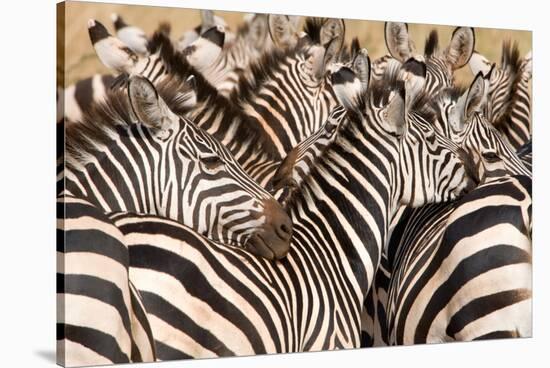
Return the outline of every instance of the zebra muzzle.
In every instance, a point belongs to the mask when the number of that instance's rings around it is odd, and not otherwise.
[[[269,199],[264,202],[264,214],[266,218],[266,222],[248,241],[246,245],[247,249],[254,254],[270,260],[278,260],[284,258],[287,254],[290,247],[292,236],[292,222],[290,218],[278,202],[273,199]]]

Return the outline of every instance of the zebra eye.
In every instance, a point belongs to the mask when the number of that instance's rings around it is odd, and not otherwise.
[[[435,132],[431,131],[429,131],[426,135],[425,137],[427,142],[431,144],[434,144],[436,141],[436,136]]]
[[[328,124],[326,127],[326,131],[331,135],[335,132],[337,126],[335,125],[337,124]]]
[[[200,161],[204,167],[208,170],[214,170],[224,165],[224,163],[219,156],[215,155],[211,156],[203,157],[200,160]]]
[[[484,152],[482,155],[485,160],[490,163],[492,163],[500,160],[500,159],[496,152],[492,151],[487,151],[489,152]]]

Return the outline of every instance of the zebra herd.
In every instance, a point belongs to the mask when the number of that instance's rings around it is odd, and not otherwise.
[[[356,38],[347,45],[344,20],[256,14],[247,16],[235,32],[210,11],[201,11],[201,24],[175,40],[167,23],[150,36],[113,14],[114,36],[97,20],[88,21],[89,37],[100,61],[117,75],[95,75],[66,88],[59,96],[57,190],[57,232],[58,362],[67,366],[289,352],[531,336],[531,128],[529,82],[532,74],[531,55],[520,57],[517,45],[504,42],[500,66],[475,51],[475,30],[458,26],[446,46],[440,45],[437,32],[429,33],[423,54],[415,48],[406,23],[385,23],[386,56],[372,61]],[[455,86],[453,72],[468,64],[474,76],[469,87]]]

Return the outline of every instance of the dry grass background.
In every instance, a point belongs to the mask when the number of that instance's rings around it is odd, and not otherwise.
[[[58,49],[59,60],[65,59],[65,86],[70,85],[78,80],[92,75],[96,73],[105,73],[109,72],[98,60],[90,43],[87,30],[87,20],[91,18],[97,19],[105,25],[114,33],[114,29],[110,16],[113,12],[119,13],[127,23],[141,27],[147,34],[152,34],[161,21],[168,21],[172,26],[172,37],[178,37],[184,32],[199,24],[199,11],[194,9],[170,8],[162,7],[93,3],[69,1],[65,6],[65,12],[58,11],[58,19],[65,19],[65,29],[58,33],[58,42],[65,33],[65,54]],[[500,29],[476,28],[476,49],[491,60],[499,62],[500,58],[502,40],[513,40],[518,42],[521,56],[525,55],[532,47],[532,33],[528,31],[520,31]],[[346,38],[348,42],[355,36],[359,37],[361,46],[366,47],[372,58],[380,57],[386,53],[383,28],[385,23],[379,21],[357,20],[346,19]],[[441,45],[445,46],[450,39],[454,26],[446,26],[423,24],[409,24],[409,31],[418,50],[423,50],[424,42],[430,30],[434,28],[438,30]],[[216,11],[215,14],[224,18],[231,29],[235,30],[242,21],[244,13],[236,12]],[[463,83],[469,83],[473,78],[467,66],[458,71],[457,80]],[[58,67],[58,73],[62,73],[62,68]]]

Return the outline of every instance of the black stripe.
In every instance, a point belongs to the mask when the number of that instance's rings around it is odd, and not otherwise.
[[[131,325],[129,312],[125,303],[122,290],[115,284],[111,282],[94,276],[71,274],[65,274],[65,275],[58,273],[57,277],[64,277],[64,288],[65,294],[78,295],[89,297],[110,305],[117,310],[123,323],[125,329],[128,335],[131,337]]]
[[[74,230],[66,231],[65,236],[66,242],[64,251],[67,253],[74,252],[87,252],[102,255],[118,262],[126,268],[128,268],[129,262],[129,258],[128,251],[125,245],[120,242],[116,239],[99,230],[89,229],[85,229],[83,230]]]
[[[150,344],[151,350],[153,353],[153,359],[156,359],[155,347],[153,335],[148,319],[146,315],[146,311],[143,309],[141,304],[140,304],[138,299],[142,300],[139,294],[137,296],[138,291],[130,287],[130,291],[132,307],[133,314],[146,333],[148,340]]]
[[[169,274],[181,282],[183,286],[192,296],[200,299],[212,307],[215,312],[221,314],[238,326],[249,339],[253,349],[257,354],[265,353],[265,348],[259,335],[253,323],[237,306],[230,303],[211,285],[197,266],[188,260],[181,257],[176,257],[174,253],[158,248],[142,245],[135,245],[130,248],[131,256],[131,267],[148,269]],[[223,279],[231,285],[237,283],[235,290],[245,295],[245,300],[258,311],[258,313],[268,326],[271,324],[269,313],[257,297],[253,296],[252,292],[244,287],[233,275],[230,279]],[[145,293],[141,291],[148,313],[154,313],[147,301]],[[189,326],[181,326],[186,328],[186,332]]]
[[[93,76],[85,79],[79,80],[75,85],[74,93],[74,97],[78,105],[83,112],[89,110],[92,104],[93,100],[93,86],[92,84],[93,80]]]
[[[472,340],[475,341],[493,339],[514,338],[515,338],[519,337],[517,332],[515,331],[505,331],[499,330],[501,331],[494,331],[477,337]]]
[[[123,352],[114,337],[98,330],[86,327],[69,325],[70,324],[58,324],[57,330],[63,329],[65,339],[78,343],[86,347],[109,360],[114,364],[129,363],[130,361],[129,357]]]
[[[205,329],[198,325],[201,321],[196,322],[183,312],[163,298],[153,293],[146,291],[141,291],[142,300],[148,311],[151,315],[154,315],[168,324],[175,329],[183,332],[200,345],[220,356],[234,356],[235,354],[221,341],[213,334],[209,330]],[[158,358],[163,360],[167,357],[160,355],[161,352],[157,350]]]
[[[505,245],[497,245],[486,249],[481,250],[461,261],[455,268],[449,277],[434,293],[426,307],[418,323],[414,339],[415,343],[425,343],[431,324],[440,311],[446,307],[449,302],[459,289],[469,281],[486,272],[503,266],[530,262],[530,255],[524,251],[513,246]]]
[[[498,310],[514,304],[518,303],[531,297],[531,293],[530,290],[524,289],[503,291],[477,298],[465,305],[456,313],[452,317],[447,327],[446,332],[448,336],[454,337],[470,323]]]
[[[158,359],[163,360],[176,360],[193,359],[193,357],[171,347],[159,341],[156,341],[157,355]]]

